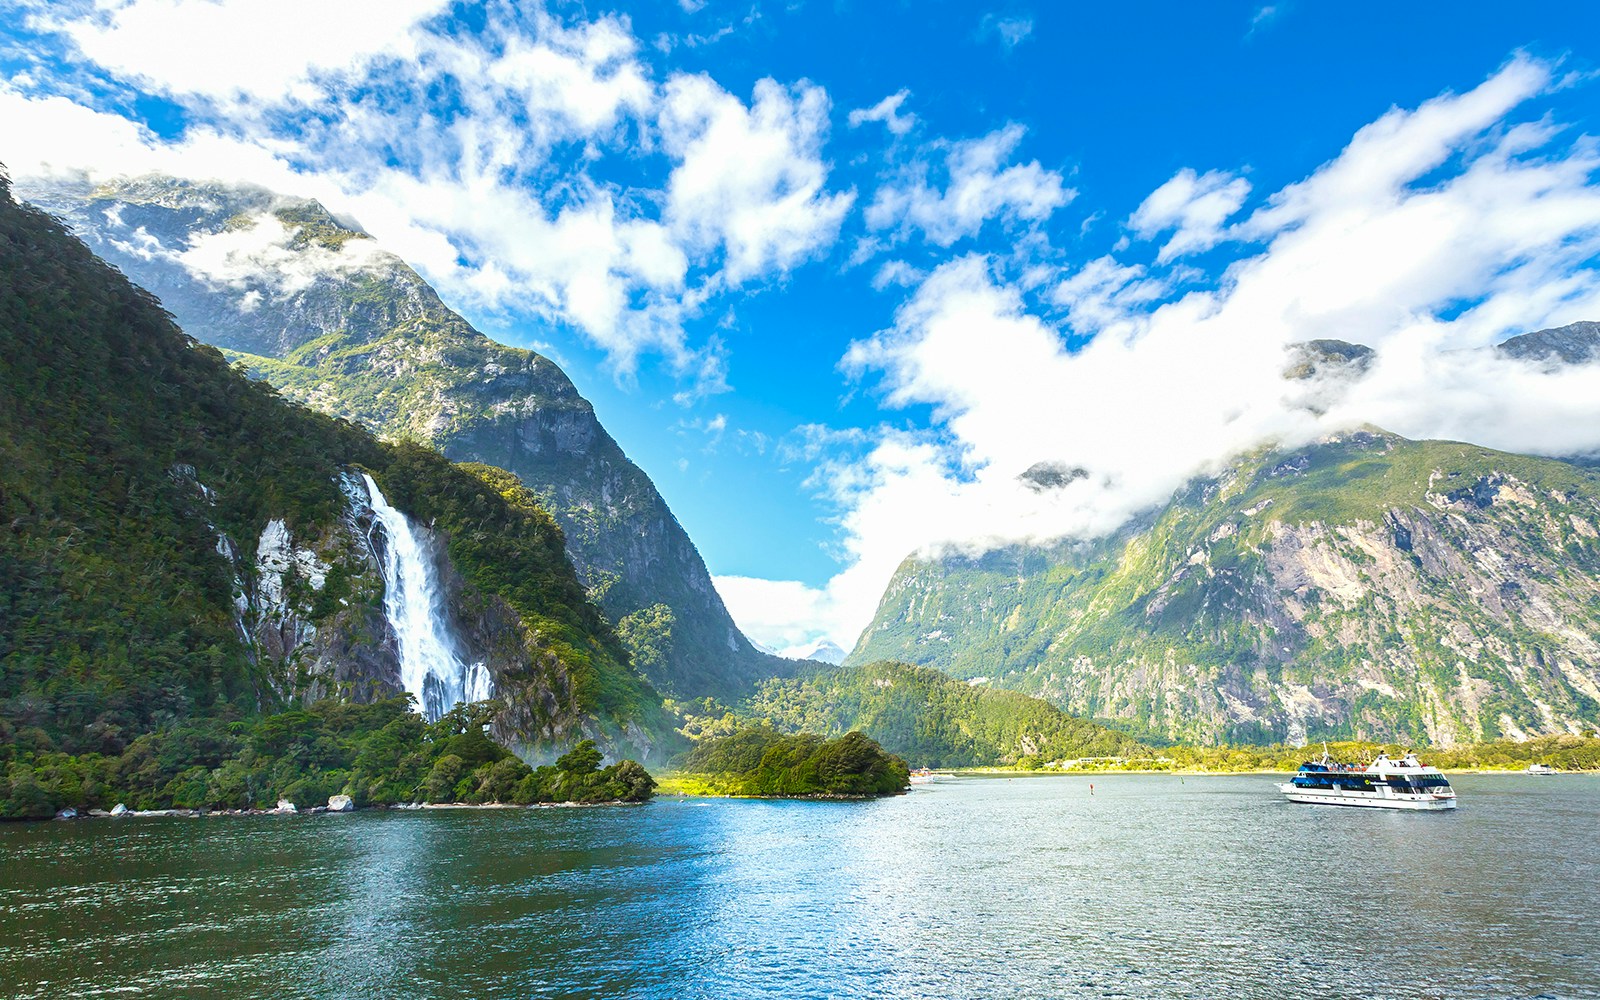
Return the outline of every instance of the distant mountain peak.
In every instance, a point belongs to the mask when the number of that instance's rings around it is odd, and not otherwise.
[[[780,651],[778,655],[790,660],[808,660],[821,662],[833,665],[841,665],[847,657],[847,652],[830,639],[823,637],[804,644],[789,647]]]
[[[1087,477],[1089,472],[1081,467],[1069,466],[1064,463],[1052,461],[1041,461],[1031,466],[1017,477],[1027,488],[1040,493],[1063,488],[1073,482]]]
[[[1496,351],[1501,355],[1522,360],[1535,361],[1543,360],[1578,365],[1600,360],[1600,322],[1580,321],[1565,326],[1545,329],[1513,337],[1496,346]]]
[[[1287,380],[1304,380],[1330,374],[1348,377],[1363,375],[1371,364],[1376,352],[1368,346],[1335,339],[1315,339],[1289,344],[1286,349],[1289,361],[1283,373]]]

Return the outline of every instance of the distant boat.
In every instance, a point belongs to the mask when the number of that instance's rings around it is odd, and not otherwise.
[[[909,780],[911,784],[929,784],[935,782],[935,777],[929,768],[921,768],[910,772]]]
[[[1532,775],[1548,776],[1558,774],[1557,770],[1548,764],[1540,763],[1533,763],[1528,766],[1525,773]]]
[[[1421,764],[1413,752],[1396,761],[1382,753],[1370,766],[1336,763],[1330,759],[1325,745],[1321,761],[1303,763],[1290,782],[1280,784],[1279,789],[1290,801],[1305,804],[1339,805],[1418,810],[1442,810],[1457,808],[1456,796],[1447,779],[1437,768]]]

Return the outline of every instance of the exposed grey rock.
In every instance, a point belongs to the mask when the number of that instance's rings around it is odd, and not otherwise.
[[[1375,356],[1374,350],[1367,346],[1334,339],[1319,339],[1291,344],[1287,348],[1289,360],[1284,371],[1284,377],[1293,380],[1304,380],[1328,376],[1353,377],[1365,373]]]
[[[1050,461],[1041,461],[1031,466],[1017,477],[1028,488],[1039,493],[1060,489],[1073,482],[1087,477],[1087,471],[1080,467],[1068,466],[1063,463]]]
[[[117,803],[110,811],[109,815],[113,817],[121,817],[127,815],[130,811],[125,804]]]
[[[1545,361],[1554,364],[1580,365],[1600,359],[1600,322],[1580,321],[1563,327],[1546,329],[1510,338],[1497,346],[1496,350],[1502,355],[1522,360]]]
[[[331,812],[346,812],[353,811],[355,807],[351,796],[343,794],[338,794],[330,797],[327,803],[326,811]]]

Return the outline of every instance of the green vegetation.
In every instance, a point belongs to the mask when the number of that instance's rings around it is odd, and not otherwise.
[[[1370,762],[1383,752],[1396,758],[1417,749],[1424,763],[1447,770],[1522,770],[1532,763],[1544,763],[1563,771],[1600,771],[1600,737],[1564,735],[1523,740],[1499,740],[1452,747],[1420,749],[1410,744],[1337,741],[1328,744],[1330,756],[1342,762]],[[1144,756],[1121,756],[1066,762],[1071,770],[1180,771],[1218,773],[1296,770],[1302,762],[1321,756],[1321,747],[1290,747],[1279,744],[1268,746],[1237,745],[1220,747],[1172,746]],[[1065,762],[1051,761],[1042,766],[1055,768]],[[1029,761],[1022,769],[1039,769]]]
[[[611,730],[657,721],[659,700],[629,665],[621,644],[574,577],[559,528],[508,475],[482,466],[460,467],[416,445],[383,445],[357,426],[287,403],[178,330],[159,303],[95,257],[50,216],[15,204],[0,179],[0,525],[0,728],[0,743],[23,752],[120,756],[145,734],[172,732],[207,719],[230,724],[287,708],[314,690],[245,634],[234,603],[236,586],[249,590],[254,543],[269,520],[282,517],[296,537],[316,539],[337,531],[347,504],[337,481],[342,469],[368,469],[396,505],[440,529],[467,588],[460,600],[497,638],[507,670],[498,680],[510,731],[532,743],[562,738],[595,719]],[[319,593],[294,572],[285,575],[285,592],[306,594],[313,626],[374,599],[378,585],[343,563],[334,565]],[[370,688],[346,683],[341,690],[370,699]]]
[[[830,740],[811,733],[782,734],[767,725],[746,725],[722,736],[705,740],[675,763],[679,775],[663,786],[673,790],[722,795],[776,797],[866,797],[900,793],[909,785],[909,771],[905,761],[884,751],[875,741],[857,731]]]
[[[1448,442],[1412,442],[1383,432],[1361,431],[1295,451],[1260,450],[1217,478],[1197,480],[1165,506],[1099,542],[1012,547],[977,557],[905,562],[850,662],[892,658],[1044,697],[1064,709],[1160,742],[1271,744],[1290,738],[1290,719],[1301,719],[1310,739],[1480,740],[1548,730],[1547,709],[1562,723],[1600,723],[1600,705],[1566,671],[1576,668],[1599,680],[1586,638],[1600,630],[1600,474],[1571,464]]]
[[[0,744],[0,819],[48,818],[63,809],[109,809],[120,802],[133,809],[189,809],[230,810],[273,808],[283,798],[302,808],[324,805],[332,794],[350,795],[357,807],[437,802],[530,804],[534,803],[643,801],[653,794],[654,779],[631,759],[602,768],[600,751],[586,739],[550,766],[532,769],[489,738],[484,729],[500,708],[489,702],[458,706],[432,725],[424,722],[403,697],[362,705],[332,701],[246,721],[194,720],[137,738],[121,754],[34,752]]]
[[[835,668],[792,679],[767,680],[737,710],[718,719],[715,705],[701,705],[701,715],[689,714],[685,733],[693,738],[725,733],[741,718],[763,720],[781,730],[835,735],[858,730],[918,766],[953,767],[1004,765],[1020,761],[1144,753],[1144,748],[1132,738],[1088,721],[1069,716],[1042,700],[1017,693],[963,683],[931,669],[884,661],[858,668]]]

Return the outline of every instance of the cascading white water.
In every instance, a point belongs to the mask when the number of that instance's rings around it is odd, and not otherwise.
[[[382,528],[387,542],[380,559],[385,588],[385,612],[398,640],[402,685],[415,697],[425,718],[433,722],[459,702],[483,700],[492,696],[492,681],[484,663],[465,664],[456,654],[448,638],[448,623],[442,592],[433,567],[407,516],[389,504],[372,477],[363,475],[373,514]]]

